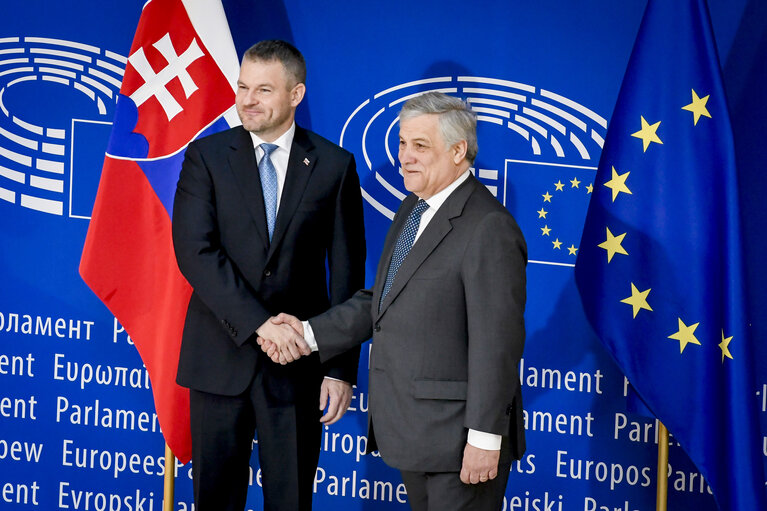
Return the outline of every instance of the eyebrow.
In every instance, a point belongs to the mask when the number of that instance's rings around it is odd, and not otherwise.
[[[431,143],[430,139],[429,139],[426,137],[419,136],[412,139],[411,138],[411,142],[422,142]],[[400,135],[399,139],[402,140],[404,140],[402,136]]]
[[[270,87],[275,88],[277,87],[273,84],[269,82],[262,82],[251,86],[253,87],[251,88]],[[238,79],[237,83],[238,87],[239,85],[250,86],[245,82],[241,80]]]

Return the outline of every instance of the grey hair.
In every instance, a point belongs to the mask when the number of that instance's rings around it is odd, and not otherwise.
[[[438,92],[428,92],[410,99],[404,104],[399,114],[400,122],[424,114],[438,114],[440,132],[447,147],[451,147],[464,139],[467,143],[466,159],[472,166],[478,152],[476,129],[477,122],[476,115],[465,102],[458,98]]]

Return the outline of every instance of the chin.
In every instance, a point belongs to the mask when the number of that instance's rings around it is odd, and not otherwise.
[[[406,176],[404,180],[404,185],[405,189],[409,192],[415,192],[419,189],[418,182],[417,184],[413,178],[409,179]]]
[[[268,129],[262,124],[252,123],[250,125],[251,129],[249,130],[259,135]]]

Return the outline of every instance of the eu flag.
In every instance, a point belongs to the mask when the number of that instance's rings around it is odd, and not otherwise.
[[[764,470],[758,434],[756,387],[751,367],[752,355],[744,313],[744,285],[733,140],[711,26],[705,0],[649,0],[608,130],[574,273],[589,322],[648,407],[669,429],[710,484],[721,510],[765,510]]]

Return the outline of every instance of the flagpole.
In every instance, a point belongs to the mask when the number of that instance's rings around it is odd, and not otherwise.
[[[667,511],[668,481],[669,438],[669,434],[668,430],[662,422],[658,421],[659,427],[657,474],[656,510],[657,511]]]
[[[165,443],[165,465],[164,484],[163,507],[163,511],[173,511],[174,507],[174,495],[175,473],[175,457],[167,443]]]

